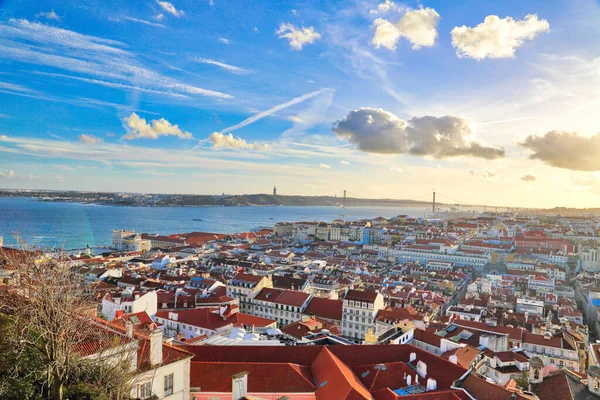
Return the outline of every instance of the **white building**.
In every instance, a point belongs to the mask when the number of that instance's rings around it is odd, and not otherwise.
[[[378,311],[384,308],[384,299],[381,294],[373,291],[361,291],[352,289],[347,291],[343,301],[342,318],[342,333],[344,337],[356,340],[362,340],[369,329],[375,330],[375,318]]]
[[[492,283],[489,279],[483,278],[477,278],[476,280],[471,283],[467,286],[467,292],[470,293],[474,293],[491,294],[492,287]]]
[[[83,358],[93,360],[100,359],[108,363],[115,363],[126,362],[130,366],[133,377],[130,382],[131,388],[130,397],[138,399],[149,399],[188,400],[190,396],[190,371],[192,354],[183,351],[163,342],[162,331],[156,327],[150,331],[148,337],[138,337],[134,332],[133,323],[127,322],[125,329],[113,326],[95,325],[101,337],[95,346],[84,346],[78,351]]]
[[[122,311],[127,314],[145,311],[149,316],[153,318],[157,311],[157,295],[154,291],[143,293],[126,290],[119,295],[115,295],[108,293],[102,298],[102,314],[108,321],[112,321],[118,311]]]
[[[152,245],[150,240],[145,239],[144,240],[140,234],[136,234],[133,230],[129,231],[125,230],[112,230],[112,247],[120,251],[125,251],[146,252],[152,249]]]
[[[477,271],[481,272],[489,261],[491,256],[477,255],[469,255],[449,254],[412,249],[390,248],[388,252],[388,255],[395,258],[402,263],[409,262],[420,262],[425,263],[428,261],[440,261],[451,262],[458,266],[473,266]]]
[[[583,244],[579,246],[579,262],[582,269],[587,272],[600,272],[600,259],[596,245]]]
[[[554,292],[554,279],[550,279],[540,276],[530,275],[528,278],[528,288],[534,290],[541,292],[545,292],[550,293]]]
[[[531,316],[544,316],[544,302],[542,301],[532,300],[528,299],[518,298],[516,304],[516,313],[527,313]]]

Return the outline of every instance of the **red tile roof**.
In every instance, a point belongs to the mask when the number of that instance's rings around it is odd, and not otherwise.
[[[437,380],[438,389],[449,389],[453,382],[465,373],[466,369],[416,347],[407,344],[401,345],[340,346],[327,347],[328,350],[351,369],[365,365],[386,364],[398,362],[408,363],[411,353],[416,353],[416,359],[413,363],[415,366],[417,361],[422,361],[427,364],[428,375]],[[193,362],[251,363],[257,363],[262,365],[270,363],[289,363],[310,366],[316,360],[324,346],[313,346],[208,346],[182,346],[185,350],[195,354]],[[318,379],[317,374],[313,371],[314,376]]]
[[[365,365],[353,368],[353,370],[361,379],[364,385],[371,391],[376,391],[385,388],[390,388],[393,390],[405,387],[407,386],[406,381],[404,379],[406,375],[411,375],[414,383],[416,372],[405,363],[403,362],[391,362],[393,363]]]
[[[310,367],[289,363],[251,363],[191,362],[190,385],[192,394],[195,388],[199,388],[203,392],[232,393],[232,375],[245,371],[249,373],[248,382],[248,391],[256,393],[271,393],[275,392],[284,393],[312,393],[316,389]]]
[[[235,281],[242,281],[254,283],[256,284],[260,282],[263,278],[263,276],[254,275],[245,273],[239,273],[232,279]]]
[[[286,290],[277,298],[276,303],[281,304],[299,307],[303,305],[310,296],[309,294],[296,291]]]
[[[341,333],[336,326],[328,322],[317,317],[311,317],[311,318],[298,321],[292,323],[280,328],[283,333],[293,337],[299,340],[303,337],[311,333],[319,332],[324,329],[329,330],[330,334],[341,336]]]
[[[266,327],[276,323],[276,321],[237,312],[225,314],[225,319],[219,314],[219,307],[206,307],[202,308],[181,310],[177,310],[177,321],[181,323],[205,329],[214,330],[225,326],[231,324],[235,326],[240,325],[253,325],[259,327]],[[170,319],[170,311],[160,311],[156,313],[156,318]],[[237,306],[227,306],[232,309],[237,309]]]
[[[464,380],[461,386],[471,394],[475,399],[494,400],[506,400],[510,398],[513,393],[499,386],[488,382],[470,373]],[[524,397],[517,394],[517,397],[513,400],[528,400]],[[541,399],[546,399],[542,397]]]
[[[310,315],[314,315],[323,318],[332,320],[341,321],[342,317],[343,305],[343,301],[338,299],[338,300],[327,299],[323,298],[313,297],[308,304],[303,314]]]
[[[449,359],[451,355],[455,355],[457,357],[457,361],[459,365],[465,368],[470,368],[471,364],[481,352],[480,350],[469,345],[445,352],[440,356],[446,359]]]
[[[349,289],[344,297],[344,299],[353,301],[357,301],[373,303],[376,299],[379,293],[371,290],[359,290]]]
[[[558,371],[554,372],[551,372],[548,376],[544,377],[542,383],[532,385],[532,391],[541,399],[564,400],[572,400],[574,397],[571,391],[567,376],[565,371]]]
[[[414,339],[431,345],[440,348],[441,346],[441,341],[442,337],[431,332],[426,331],[416,328],[414,331]]]
[[[351,369],[336,356],[326,347],[323,347],[311,367],[317,386],[316,396],[320,399],[372,399],[370,392],[361,382]]]
[[[518,328],[513,328],[502,326],[490,326],[485,323],[481,322],[464,320],[454,320],[453,324],[463,327],[476,329],[477,330],[491,332],[498,334],[508,334],[511,341],[521,341],[523,337],[525,330]]]

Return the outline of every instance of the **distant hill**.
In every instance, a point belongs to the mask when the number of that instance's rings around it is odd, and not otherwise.
[[[341,197],[329,196],[272,195],[268,194],[220,195],[192,195],[170,194],[146,194],[99,192],[57,191],[19,190],[0,190],[0,197],[21,197],[34,198],[44,201],[75,202],[130,206],[341,206],[344,201]],[[345,206],[426,206],[431,202],[397,199],[368,199],[347,197],[345,201]]]

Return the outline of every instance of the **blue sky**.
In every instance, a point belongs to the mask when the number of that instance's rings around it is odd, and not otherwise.
[[[600,7],[596,1],[465,1],[395,2],[385,1],[292,2],[200,0],[190,1],[0,1],[0,146],[0,187],[184,193],[268,193],[275,184],[281,194],[331,195],[346,189],[363,197],[415,198],[435,189],[457,199],[477,203],[523,206],[595,206],[600,197],[600,162],[594,161],[600,142],[597,114],[600,89]]]

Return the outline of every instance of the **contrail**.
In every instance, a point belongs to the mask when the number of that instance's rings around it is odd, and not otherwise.
[[[490,125],[495,124],[510,122],[525,120],[528,120],[538,118],[538,116],[530,116],[528,117],[521,117],[492,121],[488,121],[475,124],[478,126]]]
[[[261,119],[271,115],[279,111],[307,100],[313,98],[318,95],[322,93],[332,89],[324,88],[295,98],[285,103],[277,105],[267,110],[258,113],[233,126],[223,129],[220,133],[222,134],[231,132],[237,130],[255,122]]]

